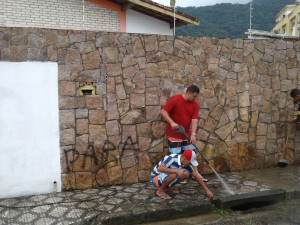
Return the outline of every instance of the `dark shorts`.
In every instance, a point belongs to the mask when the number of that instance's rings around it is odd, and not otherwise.
[[[159,187],[160,187],[163,182],[169,175],[168,173],[160,173],[159,175],[152,177],[151,175],[150,180],[150,182],[153,186],[158,188]],[[174,183],[178,181],[179,177],[178,175],[168,186],[171,187]]]
[[[189,144],[188,140],[177,139],[173,138],[169,138],[168,140],[169,154],[180,154],[184,151],[188,149],[190,149],[196,152],[196,151],[195,147],[191,144]]]

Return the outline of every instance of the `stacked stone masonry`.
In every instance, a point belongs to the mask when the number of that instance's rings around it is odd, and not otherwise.
[[[284,150],[287,129],[286,120],[294,114],[294,106],[288,92],[293,88],[299,87],[300,77],[300,41],[231,39],[219,39],[207,37],[181,37],[118,33],[28,28],[0,28],[0,61],[50,61],[59,63],[59,91],[61,160],[64,189],[81,189],[99,186],[134,183],[148,181],[152,166],[168,151],[164,139],[165,123],[160,116],[160,110],[170,95],[183,92],[185,87],[191,83],[200,86],[200,111],[197,135],[197,146],[204,154],[211,164],[219,172],[243,170],[268,167],[276,165]],[[300,162],[300,134],[297,125],[293,124],[289,139],[287,158],[290,164]],[[96,89],[96,95],[79,96],[78,88],[83,84],[92,84]],[[199,167],[203,173],[211,173],[209,166],[204,164]]]

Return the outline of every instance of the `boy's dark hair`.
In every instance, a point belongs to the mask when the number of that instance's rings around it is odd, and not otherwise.
[[[298,95],[300,95],[300,90],[296,88],[294,89],[292,89],[290,93],[290,96],[293,98],[297,96]]]
[[[189,85],[186,91],[186,92],[195,93],[195,92],[199,94],[200,90],[199,90],[198,86],[194,85],[190,85],[190,87]]]

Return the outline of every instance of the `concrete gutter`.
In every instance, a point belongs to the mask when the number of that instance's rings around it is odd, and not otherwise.
[[[234,195],[225,196],[215,200],[212,202],[219,208],[229,208],[234,209],[251,208],[251,206],[258,205],[264,205],[271,204],[277,202],[282,201],[286,199],[286,191],[279,189],[278,190],[274,189],[275,190],[267,190],[259,192],[253,192]]]
[[[91,220],[89,224],[117,225],[116,224],[128,225],[139,224],[147,222],[153,222],[163,220],[173,219],[203,214],[207,214],[213,210],[213,205],[208,201],[204,202],[200,202],[197,204],[193,203],[193,204],[186,203],[171,207],[171,205],[166,206],[162,205],[161,207],[153,207],[149,206],[148,208],[142,207],[144,208],[138,208],[125,212],[104,215],[100,214],[96,217]]]

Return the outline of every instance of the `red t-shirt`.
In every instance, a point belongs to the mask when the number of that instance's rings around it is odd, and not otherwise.
[[[169,113],[169,115],[175,123],[176,123],[183,126],[186,132],[189,136],[191,135],[190,126],[192,118],[193,119],[198,119],[199,106],[197,102],[195,101],[187,101],[183,98],[182,94],[178,94],[169,98],[169,99],[163,107],[164,110]],[[171,126],[168,122],[166,130],[166,136],[168,136],[168,138],[171,134],[173,138],[184,139],[186,139],[184,135],[180,134],[178,134],[172,135],[173,131]]]

